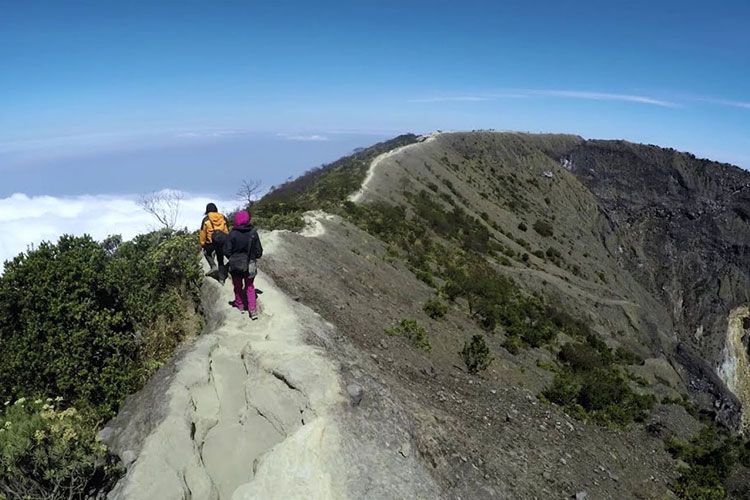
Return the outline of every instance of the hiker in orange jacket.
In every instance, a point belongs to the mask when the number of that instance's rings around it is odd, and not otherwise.
[[[199,237],[201,246],[203,249],[205,257],[211,268],[211,273],[217,273],[216,278],[223,283],[227,276],[226,267],[224,261],[224,245],[228,233],[228,229],[225,217],[217,209],[215,203],[207,203],[205,216],[202,222]],[[214,258],[214,253],[218,262],[218,268]]]

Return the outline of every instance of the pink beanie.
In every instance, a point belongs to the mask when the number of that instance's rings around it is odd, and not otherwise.
[[[243,210],[236,213],[234,219],[234,226],[240,226],[246,224],[251,221],[250,220],[250,214],[246,211]]]

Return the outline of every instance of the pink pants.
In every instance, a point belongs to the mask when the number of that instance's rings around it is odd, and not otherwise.
[[[243,294],[246,298],[249,311],[256,311],[256,298],[254,284],[254,277],[244,277],[232,276],[232,280],[235,294],[235,306],[240,310],[244,310],[245,306],[243,302]]]

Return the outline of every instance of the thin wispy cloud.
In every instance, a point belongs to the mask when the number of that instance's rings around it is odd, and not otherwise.
[[[184,131],[176,133],[175,137],[179,138],[194,139],[205,139],[218,138],[237,135],[242,133],[242,131],[236,130],[198,130],[194,131]]]
[[[288,133],[278,133],[277,136],[282,137],[288,140],[297,141],[315,142],[318,141],[328,141],[330,140],[327,136],[315,134],[311,135],[287,134]]]
[[[497,100],[495,97],[485,96],[474,96],[468,95],[466,96],[452,96],[438,97],[422,98],[410,99],[409,102],[418,103],[454,102],[477,102]]]
[[[528,90],[528,92],[533,95],[589,100],[602,101],[615,101],[654,105],[665,107],[679,107],[678,104],[671,102],[640,95],[624,94],[603,92],[589,91],[563,90]]]
[[[680,107],[676,103],[654,98],[649,96],[591,91],[544,89],[518,89],[510,92],[494,93],[485,93],[473,95],[441,96],[410,99],[409,102],[416,103],[461,102],[473,102],[496,101],[504,99],[511,99],[541,97],[545,97],[602,101],[616,101],[659,106],[664,107]]]
[[[744,109],[750,109],[750,102],[739,101],[731,100],[716,98],[694,98],[693,100],[700,102],[719,105],[732,107]]]

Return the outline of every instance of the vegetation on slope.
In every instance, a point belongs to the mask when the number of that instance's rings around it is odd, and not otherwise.
[[[561,367],[555,377],[553,384],[542,393],[549,401],[563,406],[572,414],[599,424],[623,427],[634,421],[643,422],[656,402],[656,398],[650,394],[638,394],[630,386],[621,366],[638,361],[634,354],[621,348],[615,351],[611,349],[598,337],[589,332],[582,341],[570,342],[562,346],[558,355]]]
[[[684,443],[673,437],[669,437],[665,442],[666,448],[675,458],[682,461],[679,478],[672,484],[673,491],[681,498],[687,500],[718,500],[726,498],[726,490],[724,485],[738,463],[750,468],[750,446],[736,437],[721,429],[712,422],[702,428],[699,434],[688,443]]]
[[[372,160],[381,154],[403,146],[417,142],[418,138],[415,134],[406,134],[358,151],[351,155],[309,171],[296,179],[274,188],[253,206],[254,220],[257,227],[267,229],[283,229],[298,230],[303,227],[302,213],[308,210],[319,209],[328,210],[337,206],[360,188],[366,176]]]
[[[547,297],[528,292],[495,266],[534,266],[530,254],[576,277],[607,284],[608,278],[598,262],[585,268],[581,265],[598,260],[585,249],[577,262],[568,260],[573,250],[573,238],[585,236],[589,228],[576,228],[572,234],[565,230],[584,213],[566,214],[573,219],[562,222],[554,202],[538,178],[541,169],[554,168],[563,156],[588,144],[575,136],[536,136],[520,134],[460,134],[450,145],[461,160],[444,156],[439,162],[452,173],[464,179],[482,199],[510,212],[517,220],[504,228],[483,211],[478,219],[467,212],[472,206],[452,180],[437,175],[442,187],[428,179],[424,184],[428,190],[399,192],[408,202],[400,206],[379,201],[360,205],[346,201],[346,196],[357,190],[374,155],[345,158],[271,192],[255,210],[293,228],[301,226],[301,211],[320,208],[341,216],[390,245],[384,258],[402,260],[417,277],[435,289],[438,295],[471,316],[486,334],[502,333],[506,350],[516,355],[521,349],[545,346],[558,352],[553,383],[543,392],[543,396],[579,418],[606,426],[622,427],[645,420],[656,400],[644,387],[648,382],[629,373],[627,366],[644,362],[625,348],[611,349],[581,319],[573,318]],[[722,457],[716,470],[707,459],[694,457],[715,456],[714,449],[729,449],[718,444],[704,447],[708,452],[675,453],[689,465],[673,489],[683,499],[723,498],[723,482],[731,468]],[[459,353],[471,373],[477,373],[488,367],[493,358],[483,335],[475,334]],[[437,320],[445,314],[442,302],[432,299],[425,306],[425,313]],[[500,241],[498,233],[522,248],[520,252]],[[560,332],[572,340],[561,346],[557,345]],[[401,323],[397,333],[417,330]],[[561,183],[556,173],[549,186]],[[641,146],[627,145],[628,149],[641,150]],[[436,173],[427,162],[426,171]],[[544,248],[533,248],[534,240]],[[576,155],[576,162],[587,161]],[[386,142],[383,151],[392,147]]]
[[[193,234],[157,232],[136,237],[133,241],[123,243],[118,236],[99,243],[88,237],[62,236],[56,244],[45,243],[7,263],[0,284],[0,396],[5,403],[0,412],[0,494],[12,498],[84,498],[88,491],[111,479],[111,470],[106,464],[104,449],[92,440],[98,424],[113,415],[124,398],[138,389],[187,334],[196,333],[202,324],[197,312],[202,274],[199,266],[197,242]]]

